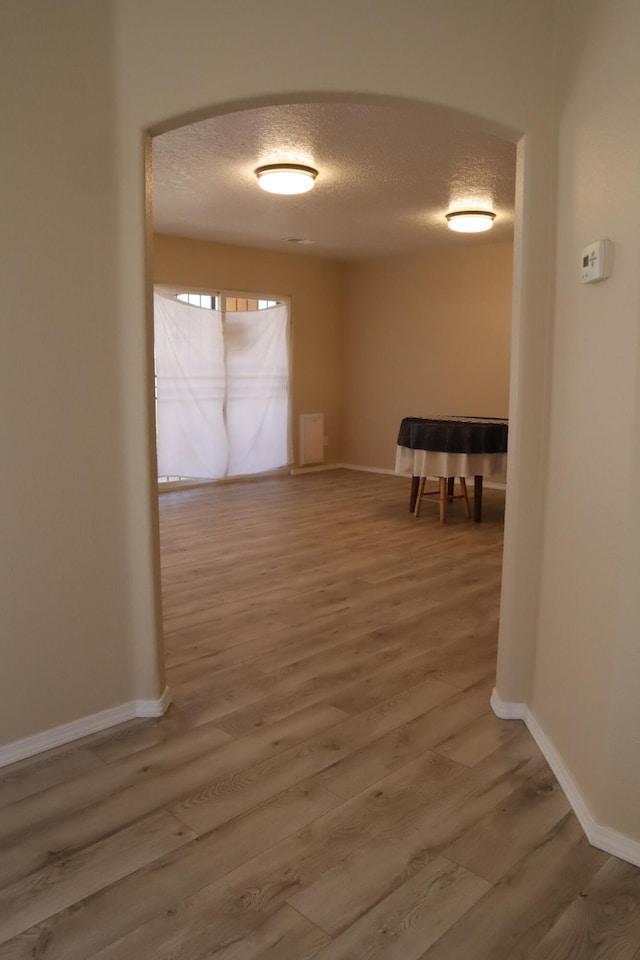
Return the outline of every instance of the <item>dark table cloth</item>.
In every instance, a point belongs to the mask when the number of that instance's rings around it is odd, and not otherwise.
[[[414,449],[469,454],[491,454],[507,452],[508,430],[508,422],[504,420],[476,418],[431,418],[407,417],[401,421],[397,442],[398,446]]]

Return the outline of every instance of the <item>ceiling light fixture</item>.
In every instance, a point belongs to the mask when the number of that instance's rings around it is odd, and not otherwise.
[[[315,180],[318,175],[318,171],[311,167],[295,164],[271,164],[257,168],[255,172],[260,186],[264,190],[271,193],[290,195],[305,193],[313,188]]]
[[[460,211],[452,212],[446,215],[446,219],[450,228],[456,232],[471,233],[482,232],[491,229],[496,215],[492,212],[484,211],[471,210],[469,211]]]

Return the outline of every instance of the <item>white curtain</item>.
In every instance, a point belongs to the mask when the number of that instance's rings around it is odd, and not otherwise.
[[[289,459],[288,442],[288,384],[287,305],[283,304],[259,311],[228,313],[223,324],[221,312],[194,306],[156,294],[154,299],[156,376],[157,380],[157,439],[159,476],[176,476],[211,479],[264,472],[286,465]]]
[[[200,478],[218,478],[225,475],[228,459],[228,441],[223,416],[226,382],[221,312],[193,306],[155,294],[154,301],[155,354],[157,386],[157,404],[156,409],[157,433],[158,475]]]
[[[228,476],[258,473],[283,467],[288,461],[288,381],[287,304],[279,304],[273,307],[257,311],[227,313],[225,319],[227,386],[227,402],[226,415],[229,444]]]

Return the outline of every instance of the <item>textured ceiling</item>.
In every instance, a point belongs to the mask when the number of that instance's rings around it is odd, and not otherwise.
[[[441,108],[327,102],[258,108],[219,116],[153,138],[153,195],[154,229],[158,232],[235,244],[350,260],[405,253],[428,248],[511,239],[513,231],[515,168],[515,144],[489,133],[480,122]],[[254,171],[258,166],[283,161],[311,165],[320,171],[312,192],[298,196],[273,196],[259,189]],[[490,233],[472,236],[452,233],[443,218],[450,210],[480,207],[496,212],[496,221]],[[314,241],[308,245],[291,244],[289,237]]]

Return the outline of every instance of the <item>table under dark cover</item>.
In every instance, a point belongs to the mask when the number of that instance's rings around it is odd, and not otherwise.
[[[405,417],[401,422],[397,442],[398,446],[414,449],[470,454],[490,454],[507,452],[508,422],[504,420],[473,418],[432,419],[415,417]]]

